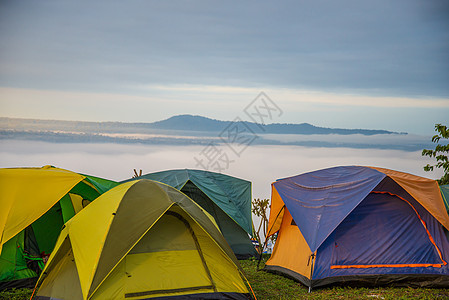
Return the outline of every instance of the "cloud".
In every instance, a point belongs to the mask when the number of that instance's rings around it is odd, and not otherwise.
[[[267,87],[263,90],[269,94],[273,94],[284,102],[324,104],[329,104],[337,106],[356,106],[383,107],[387,108],[392,107],[437,108],[449,108],[449,99],[445,98],[433,98],[429,97],[423,99],[408,97],[368,96],[365,95],[344,93],[330,93],[318,91]],[[169,93],[192,94],[197,97],[206,96],[216,97],[221,95],[226,97],[241,96],[241,95],[249,98],[260,93],[261,89],[236,86],[200,85],[155,85],[141,86],[141,88],[151,92],[163,91]]]
[[[287,1],[282,4],[269,2],[247,3],[233,2],[211,3],[207,1],[166,3],[133,1],[124,3],[84,2],[78,6],[67,2],[29,1],[25,4],[13,2],[3,3],[0,12],[0,32],[3,42],[0,48],[0,86],[46,89],[77,90],[95,92],[136,92],[128,88],[134,84],[230,86],[263,88],[268,87],[321,91],[329,93],[353,93],[382,96],[448,98],[449,73],[444,62],[449,61],[448,20],[442,17],[432,17],[436,11],[445,11],[446,7],[438,2],[404,1],[387,1],[363,2],[347,0],[337,3],[330,1]]]
[[[130,178],[133,174],[133,169],[142,169],[144,174],[168,169],[199,168],[194,159],[203,150],[203,146],[159,146],[137,145],[103,144],[69,144],[0,140],[0,167],[18,167],[52,165],[78,172],[115,180],[122,180]],[[406,172],[430,178],[438,178],[442,175],[440,171],[428,173],[423,171],[423,166],[434,161],[426,157],[422,157],[420,152],[407,152],[396,150],[369,150],[345,148],[313,148],[293,146],[252,146],[246,149],[240,157],[235,157],[226,146],[221,146],[220,150],[227,153],[234,162],[223,172],[230,175],[252,181],[253,185],[253,198],[270,198],[270,184],[277,179],[295,175],[324,168],[341,165],[363,165],[383,167]]]
[[[421,133],[432,131],[434,123],[447,122],[449,94],[449,73],[445,62],[449,61],[449,10],[446,1],[387,1],[363,2],[350,0],[340,1],[286,1],[281,4],[265,1],[255,3],[198,1],[190,2],[129,1],[125,2],[83,1],[79,3],[25,0],[0,2],[0,88],[0,114],[7,116],[80,120],[155,121],[179,114],[197,114],[219,119],[231,120],[242,115],[242,110],[261,91],[265,91],[286,112],[278,122],[306,122],[327,127],[370,128]]]

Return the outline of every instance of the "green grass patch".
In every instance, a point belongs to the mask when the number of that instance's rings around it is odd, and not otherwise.
[[[33,290],[31,289],[26,288],[22,289],[11,289],[0,292],[0,300],[26,300],[30,299]]]
[[[449,299],[449,289],[408,288],[385,287],[371,288],[336,287],[322,288],[316,289],[309,293],[308,288],[300,283],[285,277],[263,271],[257,271],[257,260],[253,259],[239,261],[251,286],[258,300],[317,299],[327,300],[330,299],[363,299],[367,300],[388,299],[394,300],[417,299]],[[260,267],[265,266],[262,260]]]

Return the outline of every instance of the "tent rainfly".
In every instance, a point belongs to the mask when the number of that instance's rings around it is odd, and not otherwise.
[[[269,226],[269,235],[278,232],[273,254],[266,264],[265,270],[279,272],[295,278],[310,288],[338,283],[345,284],[381,285],[386,284],[433,287],[449,287],[449,241],[445,234],[449,226],[449,218],[438,185],[436,181],[404,173],[381,168],[354,166],[346,166],[326,169],[278,180],[272,184],[272,199]]]

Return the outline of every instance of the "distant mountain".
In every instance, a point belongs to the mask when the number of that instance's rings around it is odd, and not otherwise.
[[[211,131],[215,132],[217,131],[221,131],[227,127],[232,121],[223,121],[212,119],[205,117],[201,116],[185,115],[177,115],[164,120],[151,123],[147,123],[148,127],[156,129],[177,130],[207,131]]]
[[[399,134],[395,132],[384,130],[360,129],[348,129],[332,128],[318,127],[307,123],[295,124],[285,124],[277,123],[264,125],[251,122],[242,121],[248,128],[257,133],[284,134],[304,134],[308,135],[315,134],[338,134],[342,135],[357,134],[367,135],[386,134]],[[222,131],[233,122],[216,120],[200,116],[186,115],[177,115],[164,120],[147,124],[149,128],[171,130],[182,130],[205,131]]]
[[[150,133],[182,131],[192,131],[210,133],[221,132],[231,125],[233,121],[224,121],[212,119],[203,116],[185,115],[177,115],[164,120],[151,123],[98,122],[70,121],[29,119],[9,118],[0,117],[0,130],[33,131],[54,131],[75,132],[96,134],[97,133],[120,133],[124,132],[129,133]],[[251,122],[240,121],[250,130],[258,134],[299,134],[308,135],[317,134],[321,135],[332,134],[344,135],[359,134],[370,136],[380,134],[398,134],[400,133],[384,130],[362,129],[351,129],[329,128],[315,126],[307,123],[295,124],[285,124],[277,123],[264,125]]]
[[[318,127],[307,123],[295,124],[269,124],[265,125],[240,121],[237,127],[233,121],[226,121],[216,120],[200,116],[186,115],[179,115],[161,121],[150,123],[91,122],[10,118],[0,117],[0,141],[10,140],[25,141],[36,141],[56,143],[105,143],[186,146],[191,145],[221,145],[225,144],[237,146],[251,145],[321,147],[369,149],[391,149],[409,151],[419,151],[434,146],[427,137],[383,130],[330,128]]]

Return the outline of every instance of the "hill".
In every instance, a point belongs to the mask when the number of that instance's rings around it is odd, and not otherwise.
[[[362,129],[348,129],[332,128],[318,127],[307,123],[293,124],[280,123],[268,124],[258,124],[251,122],[242,121],[244,124],[256,133],[287,134],[339,134],[343,135],[354,134],[370,135],[383,134],[398,134],[395,132],[384,130]],[[221,131],[231,124],[232,121],[223,121],[207,118],[202,116],[186,115],[178,115],[164,120],[152,123],[148,123],[148,128],[171,130],[182,130],[205,131]]]
[[[212,119],[203,116],[185,115],[178,115],[167,119],[151,123],[100,122],[70,121],[29,119],[9,118],[0,117],[0,130],[50,131],[82,132],[83,133],[120,133],[124,132],[129,133],[154,133],[162,131],[177,131],[216,132],[220,132],[230,126],[233,121],[224,121]],[[384,134],[399,134],[395,132],[385,130],[363,129],[348,129],[319,127],[307,123],[293,124],[277,123],[264,125],[251,122],[242,121],[246,127],[256,133],[279,134],[302,134],[306,135],[317,134],[323,135],[330,134],[348,135],[353,134],[371,135]]]
[[[226,121],[216,120],[200,116],[186,115],[179,115],[163,120],[151,123],[97,122],[26,119],[0,117],[0,140],[25,140],[58,143],[107,143],[161,145],[172,145],[176,146],[221,144],[236,143],[240,145],[250,144],[255,145],[280,146],[284,145],[310,147],[340,147],[364,149],[392,149],[410,151],[418,151],[432,146],[427,137],[394,132],[385,130],[328,128],[315,126],[307,123],[293,124],[282,124],[278,123],[265,125],[242,121],[236,125],[233,121]]]

